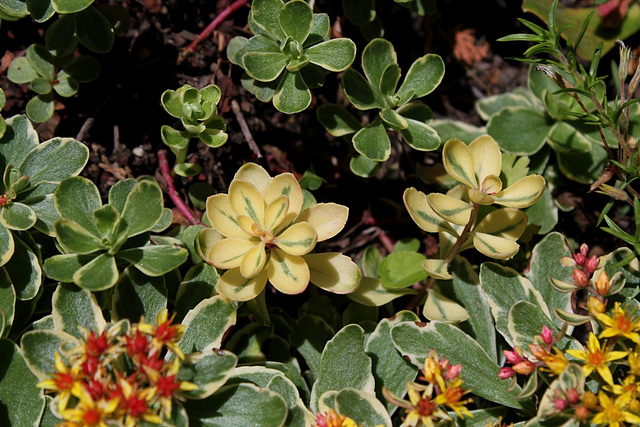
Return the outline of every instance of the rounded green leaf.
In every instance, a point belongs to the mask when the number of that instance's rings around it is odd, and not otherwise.
[[[6,339],[0,339],[0,370],[3,374],[0,384],[0,399],[4,410],[0,412],[0,424],[10,426],[34,426],[38,424],[44,410],[45,400],[41,390],[37,387],[38,379],[28,368],[22,352],[13,342]]]
[[[22,349],[29,369],[42,381],[49,379],[51,374],[58,371],[55,367],[55,352],[59,352],[69,346],[74,347],[80,344],[78,339],[74,336],[59,330],[33,330],[25,333],[22,337],[20,343]]]
[[[557,161],[560,169],[567,178],[580,183],[589,184],[593,182],[597,179],[608,163],[609,159],[606,151],[602,146],[594,145],[592,149],[585,153],[570,153],[556,152]]]
[[[257,80],[263,82],[269,82],[275,80],[283,71],[290,59],[289,56],[281,52],[263,52],[265,51],[255,52],[247,52],[243,57],[243,66],[248,75]]]
[[[113,45],[115,38],[113,29],[108,19],[103,15],[98,10],[95,6],[91,5],[90,6],[74,15],[75,19],[75,33],[79,41],[86,47],[93,52],[100,53],[105,53],[110,51]]]
[[[432,92],[440,83],[444,76],[445,69],[443,60],[439,55],[433,54],[427,54],[413,62],[398,92],[399,97],[405,99],[410,92],[414,92],[413,98],[420,98]]]
[[[39,143],[38,135],[27,117],[23,115],[17,115],[6,120],[7,130],[0,140],[0,163],[4,169],[7,164],[19,165],[30,151],[37,147]]]
[[[311,93],[299,72],[290,73],[292,72],[285,71],[282,79],[273,97],[273,105],[280,111],[287,114],[294,114],[304,110],[311,104]]]
[[[299,0],[294,0],[286,3],[280,12],[279,17],[279,22],[284,34],[301,44],[305,41],[311,31],[313,22],[313,14],[311,9],[305,1]]]
[[[368,81],[373,87],[377,89],[381,87],[382,78],[385,71],[389,65],[397,63],[397,56],[392,43],[382,38],[377,38],[368,43],[362,54],[362,67]]]
[[[391,144],[383,123],[379,120],[374,120],[374,122],[358,131],[353,137],[352,141],[357,152],[368,159],[379,162],[385,161],[389,158],[391,151]]]
[[[56,12],[63,14],[68,14],[78,12],[83,10],[93,3],[93,0],[51,0],[53,6]]]
[[[545,143],[551,130],[553,123],[551,119],[543,113],[528,107],[508,107],[493,115],[487,125],[487,131],[496,141],[504,151],[520,155],[530,155],[536,153]]]
[[[52,23],[45,33],[45,43],[47,48],[56,56],[61,57],[69,54],[75,50],[78,44],[78,40],[75,34],[75,15],[60,15],[56,21]]]
[[[63,255],[54,255],[44,260],[43,269],[47,277],[54,280],[62,282],[73,282],[73,274],[85,264],[91,261],[96,256],[94,255],[62,254]]]
[[[26,114],[31,120],[37,123],[44,123],[52,117],[54,110],[53,94],[50,93],[45,95],[38,95],[29,101],[26,106]]]
[[[121,275],[119,280],[114,289],[111,302],[112,306],[111,312],[112,316],[112,320],[129,319],[136,322],[142,315],[147,319],[153,319],[162,309],[166,308],[167,302],[167,291],[164,278],[160,277],[154,278],[145,275],[132,267],[128,267]]]
[[[63,68],[62,72],[81,83],[86,83],[94,80],[99,76],[101,68],[97,59],[92,56],[81,56],[76,58],[75,58]]]
[[[380,117],[386,125],[391,127],[395,130],[402,130],[407,129],[408,123],[406,119],[399,114],[394,110],[387,107],[380,110],[379,115]]]
[[[124,206],[122,210],[120,224],[117,231],[118,235],[126,234],[129,238],[150,230],[158,221],[162,215],[163,211],[163,201],[162,192],[155,180],[144,180],[137,183],[133,189],[128,195]]]
[[[34,211],[28,206],[21,203],[14,202],[3,207],[0,211],[0,223],[9,229],[16,230],[26,230],[32,227],[36,221],[36,216]]]
[[[373,21],[376,16],[375,0],[346,0],[342,2],[343,11],[346,17],[354,24],[360,26]]]
[[[304,42],[303,47],[305,48],[320,42],[328,39],[329,32],[330,28],[330,20],[328,15],[324,13],[313,13],[313,22],[311,32]]]
[[[39,77],[37,73],[34,69],[29,62],[26,57],[18,57],[13,60],[10,65],[7,73],[7,77],[13,82],[19,84],[23,84],[28,83],[35,79]]]
[[[360,122],[350,113],[345,109],[335,104],[326,103],[318,107],[316,111],[316,115],[319,121],[332,136],[339,137],[351,134],[357,132],[361,127]]]
[[[92,234],[78,224],[66,219],[59,219],[54,224],[54,228],[57,240],[63,249],[68,253],[87,254],[97,251],[101,249],[106,249],[100,238]]]
[[[332,72],[338,72],[346,70],[354,61],[356,53],[356,47],[354,42],[347,38],[337,38],[317,44],[309,48],[304,51],[310,62]]]
[[[422,268],[422,262],[427,258],[419,252],[410,252],[402,251],[400,252],[394,252],[385,257],[379,265],[378,270],[380,280],[385,287],[389,289],[396,289],[408,287],[426,278],[428,273]]]
[[[359,73],[351,68],[348,68],[343,74],[341,82],[342,89],[349,100],[357,109],[366,110],[377,108],[384,108],[386,103],[379,89],[375,87]]]
[[[63,97],[69,97],[74,96],[77,92],[79,88],[79,82],[72,77],[67,75],[63,70],[57,75],[57,83],[53,87],[57,94]]]
[[[37,77],[30,81],[30,88],[35,92],[40,95],[45,95],[51,92],[52,88],[50,81],[41,77]]]
[[[238,359],[236,355],[226,350],[219,350],[208,354],[198,353],[191,355],[180,365],[180,369],[177,375],[178,381],[188,381],[197,385],[198,389],[190,391],[182,392],[181,395],[189,399],[203,399],[210,396],[226,383],[234,368],[236,367]]]
[[[358,155],[351,159],[349,165],[352,172],[356,175],[364,178],[368,178],[376,175],[380,167],[380,163],[373,161],[364,156]]]
[[[182,322],[185,327],[184,334],[178,345],[184,354],[189,354],[195,352],[204,352],[220,348],[222,344],[222,340],[229,330],[236,322],[236,310],[234,304],[229,300],[222,296],[214,296],[200,302],[196,307],[189,311]]]
[[[280,13],[284,6],[284,2],[281,0],[257,0],[252,2],[249,23],[253,33],[256,34],[260,34],[265,33],[271,35],[275,39],[281,41],[286,38],[280,25],[279,19]],[[258,28],[252,28],[256,26]]]
[[[8,275],[15,290],[17,299],[22,300],[30,300],[36,297],[41,286],[43,277],[38,255],[20,238],[14,236],[15,249],[11,258],[4,266],[5,271]]]
[[[43,45],[37,44],[31,44],[27,51],[26,57],[32,67],[40,77],[47,79],[49,81],[53,81],[55,77],[55,67],[53,63],[54,60],[51,54]]]
[[[151,245],[138,248],[134,248],[120,251],[116,254],[117,259],[128,261],[144,274],[154,277],[161,276],[178,267],[184,263],[188,256],[188,251],[184,248],[177,247],[173,245]]]
[[[84,265],[73,274],[73,282],[82,288],[94,291],[98,291],[107,289],[115,285],[119,277],[119,274],[114,256],[108,253],[104,253],[95,258],[88,263]]]
[[[228,42],[226,51],[229,61],[235,65],[242,66],[242,56],[245,52],[244,49],[248,41],[245,37],[238,36],[233,38]],[[169,113],[169,111],[166,105],[165,108]],[[163,106],[165,103],[163,100]],[[163,98],[164,100],[164,93]]]
[[[62,180],[53,195],[56,209],[63,218],[70,220],[78,224],[96,236],[102,236],[96,225],[93,216],[93,212],[102,206],[101,197],[97,187],[89,180],[83,177],[73,177]]]
[[[3,267],[0,271],[0,317],[2,317],[2,331],[0,331],[0,338],[9,334],[13,322],[16,306],[16,293],[9,276]]]

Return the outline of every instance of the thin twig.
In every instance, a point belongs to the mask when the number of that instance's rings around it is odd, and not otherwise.
[[[195,52],[198,44],[212,33],[226,18],[246,4],[249,0],[237,0],[223,10],[189,45],[187,48],[182,51],[178,58],[177,63],[179,65],[190,55]]]
[[[85,121],[77,134],[75,139],[79,141],[83,141],[87,135],[90,129],[94,122],[94,117],[90,117],[85,120]]]
[[[231,100],[231,106],[233,111],[240,126],[242,132],[250,148],[255,155],[259,158],[263,157],[252,135],[240,108],[236,100]]]
[[[158,151],[158,158],[160,171],[167,185],[167,192],[176,207],[189,222],[191,225],[205,225],[194,216],[190,209],[182,199],[175,188],[168,161],[166,150],[163,149]]]

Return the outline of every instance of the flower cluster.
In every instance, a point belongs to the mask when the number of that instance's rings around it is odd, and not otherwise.
[[[197,388],[195,384],[177,379],[180,362],[184,357],[177,344],[183,333],[183,326],[173,324],[165,309],[159,313],[155,325],[145,323],[143,319],[123,333],[120,323],[98,334],[85,330],[79,345],[69,350],[65,349],[55,353],[55,372],[49,374],[51,378],[40,383],[39,387],[55,394],[57,402],[55,415],[64,420],[64,426],[95,426],[106,427],[110,422],[129,427],[136,425],[141,421],[158,424],[171,417],[173,401],[181,391],[193,390]],[[167,350],[178,356],[168,361],[164,360]]]
[[[204,230],[202,240],[208,240],[212,243],[204,250],[203,257],[216,267],[226,271],[217,283],[217,291],[234,301],[250,301],[260,294],[268,281],[279,291],[286,294],[298,294],[305,290],[309,282],[335,293],[351,293],[360,283],[361,273],[356,264],[347,257],[338,253],[311,254],[317,242],[331,238],[341,231],[347,220],[348,208],[334,203],[318,203],[303,210],[304,196],[299,183],[291,173],[283,173],[273,178],[259,164],[247,163],[239,169],[230,185],[228,194],[218,194],[208,198],[206,214],[213,228]],[[212,231],[218,232],[223,238],[210,237]]]
[[[473,400],[461,398],[470,391],[462,388],[463,381],[460,377],[462,364],[452,365],[445,357],[439,357],[435,351],[431,350],[424,363],[422,374],[419,378],[424,383],[408,382],[408,393],[409,401],[398,398],[385,388],[383,392],[387,400],[405,409],[406,413],[403,426],[411,426],[422,425],[428,427],[434,427],[434,421],[441,420],[452,420],[447,413],[447,409],[452,410],[461,418],[465,416],[474,417],[465,405]]]
[[[330,409],[323,413],[318,413],[314,427],[358,427],[355,421],[348,417],[339,415],[334,409]]]

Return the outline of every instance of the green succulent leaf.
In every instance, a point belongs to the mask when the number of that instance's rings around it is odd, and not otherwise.
[[[26,57],[18,57],[13,60],[10,65],[7,73],[7,77],[13,82],[17,84],[22,84],[29,83],[33,80],[39,77],[38,73],[36,71],[31,65]]]
[[[391,150],[391,144],[383,123],[379,120],[374,120],[374,122],[358,131],[354,136],[352,141],[357,152],[363,156],[371,160],[380,162],[388,160]]]
[[[90,6],[93,2],[93,0],[50,0],[56,12],[63,14],[69,14],[81,11],[85,9]]]
[[[76,48],[79,41],[75,34],[75,15],[60,15],[56,21],[52,23],[45,33],[45,45],[54,55],[61,57],[72,53]]]
[[[86,83],[94,80],[99,76],[101,69],[100,64],[97,59],[92,56],[80,56],[75,58],[63,68],[62,73],[72,78],[81,83]],[[57,76],[60,77],[60,72]]]
[[[120,223],[117,232],[118,235],[127,235],[129,238],[148,231],[156,224],[162,215],[163,211],[163,201],[162,192],[156,182],[151,180],[144,180],[138,182],[128,195],[124,206],[122,209]]]
[[[376,109],[384,108],[386,105],[381,92],[375,87],[358,72],[350,68],[344,72],[341,82],[342,88],[350,102],[358,109],[363,110]]]
[[[45,95],[50,93],[52,89],[52,86],[49,80],[39,77],[37,77],[30,81],[30,88],[36,93],[40,95]]]
[[[413,97],[418,98],[424,97],[433,91],[440,83],[444,76],[445,69],[443,60],[439,55],[433,54],[427,54],[414,62],[411,66],[398,92],[400,98],[406,99],[411,92],[414,92]]]
[[[52,297],[53,315],[53,322],[56,330],[65,332],[81,340],[82,336],[81,328],[94,331],[98,333],[102,332],[106,326],[106,322],[94,295],[88,290],[79,288],[73,284],[67,283],[62,283],[57,288]]]
[[[7,130],[4,135],[0,138],[0,162],[3,170],[9,164],[20,165],[28,153],[38,146],[39,142],[38,135],[27,117],[23,115],[16,115],[6,120]]]
[[[0,424],[5,425],[37,425],[44,410],[45,400],[41,390],[37,388],[38,379],[29,369],[21,350],[16,344],[6,339],[0,339],[0,371],[4,373],[0,385],[0,398],[5,408],[0,415]]]
[[[420,253],[414,252],[399,251],[390,254],[382,260],[378,267],[378,272],[380,280],[385,287],[389,289],[398,289],[408,287],[424,279],[428,276],[427,272],[423,269],[422,264],[426,257]]]
[[[79,82],[72,77],[67,75],[63,70],[57,75],[57,83],[53,87],[53,88],[57,94],[63,97],[71,97],[75,95],[79,89]]]
[[[493,115],[487,125],[487,131],[496,141],[504,151],[520,155],[530,155],[536,153],[545,143],[551,130],[553,123],[550,118],[543,113],[528,107],[508,107]]]
[[[386,69],[391,64],[397,64],[397,56],[392,43],[382,38],[376,38],[367,44],[362,54],[362,68],[369,83],[376,89],[380,88],[382,84],[382,79]]]
[[[44,260],[43,269],[47,277],[54,280],[62,282],[73,282],[73,276],[76,271],[96,257],[93,255],[63,254],[61,255],[55,255]]]
[[[350,113],[345,109],[335,104],[326,103],[320,106],[316,109],[316,114],[319,121],[332,136],[339,137],[351,134],[357,132],[361,127],[360,122]]]
[[[43,381],[49,379],[51,374],[57,371],[55,367],[55,361],[54,352],[59,352],[69,346],[75,346],[79,344],[78,339],[74,336],[59,330],[33,330],[25,333],[21,338],[20,345],[24,353],[27,365],[34,375]]]
[[[304,51],[310,62],[332,72],[338,72],[346,70],[354,61],[356,53],[356,47],[354,42],[347,38],[337,38],[317,44],[309,48]]]
[[[280,26],[286,37],[287,36],[301,44],[304,42],[310,33],[313,25],[313,13],[307,2],[300,0],[294,0],[286,3],[280,12],[279,19]]]
[[[2,277],[9,277],[10,281],[13,285],[18,300],[31,300],[37,296],[41,286],[43,277],[38,254],[31,248],[20,238],[16,236],[14,237],[15,249],[11,258],[4,266],[6,274]]]
[[[188,251],[184,248],[176,247],[172,245],[150,245],[137,248],[128,249],[119,251],[116,256],[118,260],[126,260],[132,264],[143,273],[149,276],[155,277],[163,275],[183,264],[186,260],[188,256]]]
[[[299,72],[291,72],[285,71],[277,89],[273,97],[273,105],[280,111],[287,114],[294,114],[304,110],[311,104],[311,93]]]
[[[304,315],[293,324],[289,338],[292,346],[296,348],[304,358],[312,373],[316,376],[320,373],[320,363],[322,352],[320,349],[324,348],[326,342],[334,336],[334,331],[328,323],[320,317],[315,315]]]
[[[31,120],[37,123],[42,123],[47,121],[53,116],[54,108],[53,93],[49,93],[44,95],[38,95],[27,102],[26,109],[26,114]]]
[[[16,293],[9,277],[4,268],[0,269],[0,312],[3,316],[3,329],[0,333],[0,338],[4,336],[8,335],[12,325],[16,307]]]
[[[98,53],[106,53],[110,51],[113,45],[115,38],[114,32],[111,23],[95,6],[91,5],[90,6],[74,15],[75,19],[75,32],[78,39],[83,45],[93,52]]]
[[[226,350],[218,350],[211,353],[197,353],[189,356],[187,360],[180,365],[180,369],[176,376],[179,381],[188,381],[197,385],[199,389],[190,391],[182,392],[181,395],[189,399],[203,399],[210,396],[226,383],[237,363],[238,359],[236,355]]]
[[[97,187],[89,180],[83,177],[73,177],[62,180],[53,195],[55,206],[61,217],[69,220],[78,224],[88,231],[98,237],[103,236],[94,221],[93,212],[102,206],[101,196]]]
[[[324,13],[313,13],[313,22],[311,32],[304,42],[303,45],[303,49],[313,45],[327,40],[329,36],[330,24],[330,20],[328,15]]]
[[[351,159],[349,165],[351,170],[355,175],[360,177],[367,178],[375,176],[380,168],[380,163],[373,161],[364,156],[358,155]]]
[[[223,339],[227,332],[236,322],[236,311],[233,303],[229,300],[222,296],[214,296],[200,302],[197,306],[188,312],[182,322],[185,327],[183,338],[177,343],[179,347],[184,354],[189,354],[195,352],[205,352],[220,348]]]
[[[26,57],[30,64],[37,74],[50,82],[54,81],[55,75],[55,71],[54,60],[51,54],[43,45],[37,44],[31,44],[27,50]]]
[[[380,110],[379,115],[383,122],[395,130],[404,130],[408,128],[408,123],[406,119],[399,114],[394,110],[387,107]]]
[[[44,182],[58,183],[64,179],[79,174],[87,163],[89,156],[89,150],[83,143],[71,138],[53,138],[42,143],[27,154],[24,159],[19,168],[23,175],[28,175],[30,179],[30,184],[34,186]]]
[[[556,156],[559,168],[566,177],[572,180],[580,183],[589,184],[593,182],[597,179],[608,163],[609,159],[605,149],[603,147],[594,145],[592,149],[585,153],[570,153],[556,152]]]
[[[74,283],[83,288],[93,291],[101,291],[113,287],[116,283],[119,277],[119,273],[114,256],[107,253],[103,253],[84,265],[74,273],[72,277]]]
[[[383,404],[372,394],[351,388],[346,388],[338,391],[331,391],[327,392],[321,396],[320,403],[319,412],[324,413],[330,408],[335,409],[338,415],[349,418],[353,420],[357,420],[358,424],[365,427],[372,427],[376,426],[389,427],[393,425],[389,414]]]
[[[30,207],[21,203],[14,202],[3,207],[0,211],[0,223],[5,227],[12,230],[26,230],[32,227],[36,221],[36,214]]]
[[[284,2],[281,0],[257,0],[252,2],[252,6],[249,21],[251,27],[257,26],[258,28],[250,28],[254,34],[261,34],[265,33],[270,35],[275,39],[281,41],[285,39],[286,37],[280,25],[280,14],[284,6]]]
[[[129,319],[136,322],[142,315],[146,319],[154,319],[159,312],[167,306],[167,291],[164,278],[160,277],[150,277],[140,272],[136,269],[130,266],[121,274],[119,279],[114,288],[111,304],[112,320]]]

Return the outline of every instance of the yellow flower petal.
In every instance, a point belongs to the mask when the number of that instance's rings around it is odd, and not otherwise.
[[[432,209],[442,218],[451,223],[464,226],[469,222],[473,208],[469,203],[451,197],[440,193],[432,193],[427,196],[427,200]]]
[[[317,235],[315,230],[311,225],[306,222],[299,222],[294,224],[276,237],[274,242],[278,248],[291,255],[304,255],[310,252],[315,247],[317,240]]]
[[[262,194],[272,178],[268,172],[261,166],[255,163],[246,163],[235,173],[234,180],[247,182],[255,186]]]
[[[310,276],[309,268],[306,262],[302,257],[288,254],[277,248],[272,248],[272,252],[268,264],[268,277],[271,284],[282,293],[289,294],[298,294],[304,291],[308,285]]]
[[[362,279],[362,273],[357,265],[348,257],[339,253],[331,252],[333,253],[321,253],[304,255],[304,258],[309,267],[310,273],[310,281],[315,285],[327,291],[339,294],[345,294],[353,292],[359,285]]]
[[[543,194],[546,184],[544,178],[540,175],[530,175],[525,177],[524,177],[495,195],[495,203],[508,207],[521,209],[533,205]]]
[[[237,216],[246,215],[263,229],[264,221],[265,203],[261,193],[256,187],[249,183],[242,181],[233,181],[229,187],[229,200]]]
[[[318,241],[323,241],[335,236],[343,229],[347,221],[349,209],[345,206],[334,203],[320,203],[310,207],[302,212],[296,220],[296,222],[307,222],[315,229],[318,236]]]
[[[487,176],[492,175],[499,176],[502,169],[502,155],[499,147],[495,140],[490,135],[482,135],[471,142],[468,147],[473,159],[475,172],[478,182],[481,186]]]
[[[256,276],[263,268],[267,260],[267,256],[264,243],[261,242],[256,245],[245,254],[240,265],[240,272],[243,277],[250,278]]]
[[[442,155],[443,159],[443,165],[447,173],[453,178],[471,188],[478,188],[478,184],[476,178],[474,160],[471,152],[466,144],[458,139],[453,138],[447,141],[444,146]]]
[[[259,295],[265,287],[267,280],[267,272],[264,268],[261,273],[254,277],[247,279],[240,274],[239,268],[235,268],[227,271],[220,278],[216,286],[216,290],[221,294],[233,301],[247,301],[253,299]]]
[[[228,194],[217,194],[208,198],[206,204],[206,214],[213,228],[226,237],[250,238],[246,232],[242,230],[236,218],[236,214],[231,204],[230,199]]]
[[[248,240],[237,238],[227,238],[218,242],[212,246],[207,257],[207,260],[216,267],[222,269],[229,269],[239,267],[245,254],[257,245],[257,243]]]

